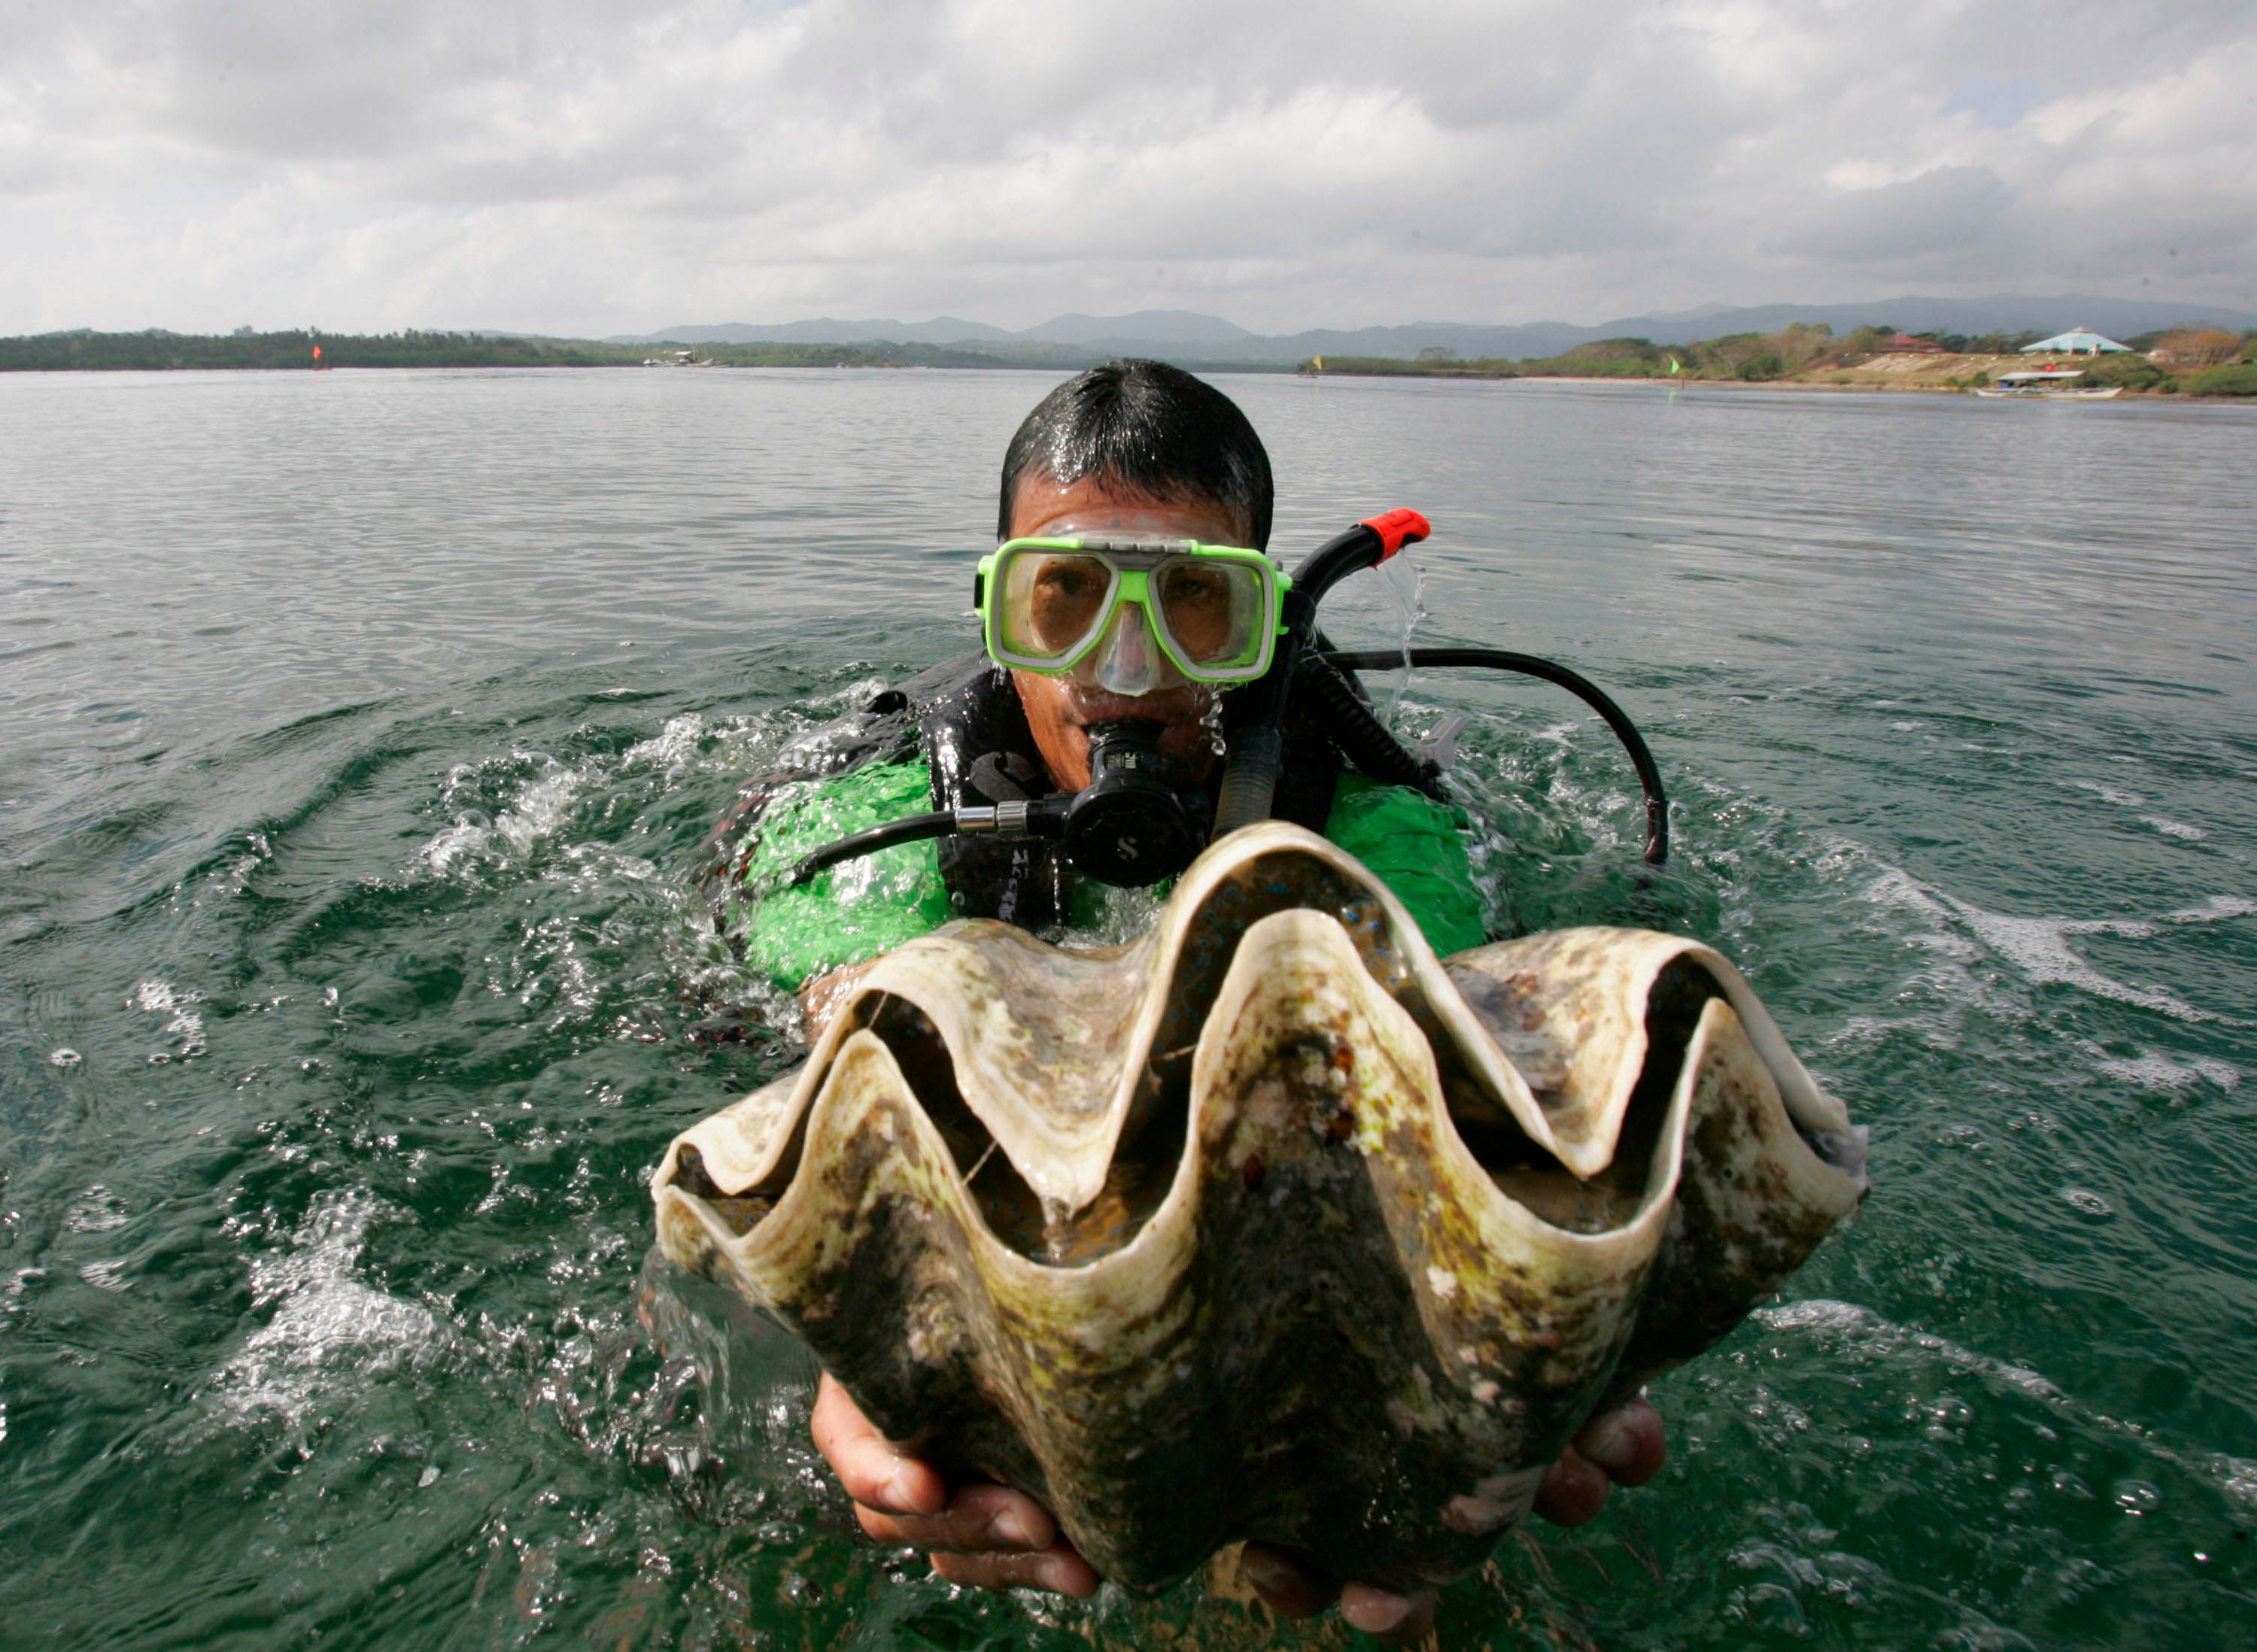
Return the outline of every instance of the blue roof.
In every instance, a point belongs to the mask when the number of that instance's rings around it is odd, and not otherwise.
[[[2129,347],[2080,327],[2024,347],[2023,353],[2087,353],[2128,352]]]

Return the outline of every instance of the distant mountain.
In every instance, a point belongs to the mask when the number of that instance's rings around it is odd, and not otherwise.
[[[1069,313],[1019,331],[945,316],[926,321],[816,320],[778,324],[686,325],[605,341],[630,344],[775,342],[834,344],[912,343],[966,347],[1002,360],[1033,365],[1072,366],[1124,353],[1158,356],[1190,365],[1288,366],[1314,355],[1415,357],[1422,349],[1442,348],[1468,357],[1540,358],[1599,338],[1642,337],[1657,343],[1681,343],[1740,332],[1772,332],[1797,321],[1829,324],[1837,334],[1881,323],[1903,330],[1977,334],[2027,329],[2053,332],[2083,325],[2117,337],[2204,321],[2234,330],[2257,329],[2257,314],[2220,307],[2083,294],[2041,296],[2004,294],[1970,300],[1905,296],[1855,304],[1718,306],[1623,317],[1590,326],[1549,321],[1512,325],[1429,322],[1349,329],[1316,329],[1284,335],[1258,335],[1220,317],[1181,310],[1149,310],[1108,318]]]
[[[650,334],[610,336],[605,342],[646,344],[672,342],[681,344],[767,342],[857,344],[879,342],[950,344],[971,342],[1001,342],[1024,336],[992,325],[941,316],[927,322],[909,323],[890,320],[848,321],[827,318],[779,324],[680,325]]]
[[[1041,342],[1088,345],[1129,340],[1152,343],[1234,346],[1258,336],[1221,318],[1183,310],[1144,310],[1121,316],[1100,317],[1074,314],[1064,314],[1026,330],[1015,336]]]

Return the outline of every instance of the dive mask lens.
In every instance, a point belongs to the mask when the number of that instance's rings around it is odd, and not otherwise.
[[[1146,694],[1180,677],[1212,684],[1245,681],[1262,675],[1271,658],[1286,579],[1260,552],[1175,541],[1027,539],[1009,541],[980,564],[980,604],[989,654],[1006,667],[1054,672],[1089,670],[1097,684],[1120,695]]]
[[[1072,664],[1096,640],[1112,611],[1119,583],[1118,571],[1107,558],[1083,554],[1069,541],[1059,546],[1017,540],[997,553],[987,585],[989,651],[1002,663],[1051,670]]]
[[[1241,673],[1260,656],[1264,666],[1268,659],[1262,621],[1270,616],[1273,632],[1276,603],[1264,601],[1265,588],[1274,589],[1262,576],[1265,565],[1213,556],[1178,556],[1166,559],[1148,575],[1148,607],[1170,651],[1190,673]]]

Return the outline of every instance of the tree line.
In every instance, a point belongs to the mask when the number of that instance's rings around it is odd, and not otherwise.
[[[679,347],[481,334],[412,330],[380,335],[334,334],[313,329],[267,332],[243,328],[228,335],[187,335],[158,329],[109,334],[85,329],[0,338],[0,371],[315,370],[323,368],[606,367],[676,364]],[[693,362],[720,366],[824,367],[999,367],[1015,364],[975,352],[919,344],[838,345],[759,342],[700,344],[689,352]]]
[[[1885,322],[1862,327],[1838,337],[1828,324],[1795,324],[1778,333],[1741,333],[1681,344],[1659,345],[1640,337],[1590,341],[1553,357],[1533,358],[1460,357],[1447,349],[1429,347],[1413,359],[1352,357],[1311,357],[1300,371],[1373,376],[1489,378],[1560,377],[1726,380],[1743,382],[1804,381],[1850,371],[1889,351],[1889,340],[1902,336],[1921,339],[1944,356],[2012,356],[2047,335],[2035,331],[1970,335],[1937,332],[1904,335]],[[2091,358],[2083,385],[2159,392],[2217,395],[2257,395],[2257,331],[2238,335],[2213,328],[2167,329],[2126,341],[2133,352]],[[1986,370],[1943,381],[1945,387],[1962,388],[1991,382]]]

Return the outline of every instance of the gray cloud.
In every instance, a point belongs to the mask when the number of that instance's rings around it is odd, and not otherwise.
[[[1997,241],[2014,236],[2011,215],[2016,194],[1989,166],[1938,166],[1911,179],[1872,187],[1839,192],[1796,224],[1785,244],[1808,252],[1886,271],[1907,263],[1917,265],[1940,253],[1952,259],[1992,250]]]
[[[1204,0],[1014,7],[989,0],[809,0],[808,4],[585,0],[151,0],[101,9],[34,0],[0,37],[0,326],[495,325],[568,332],[626,330],[679,321],[951,313],[1018,326],[1064,309],[1206,308],[1261,330],[1419,319],[1579,319],[1709,300],[1850,300],[1902,289],[2117,288],[2257,306],[2257,25],[2246,5],[2140,0],[1923,0],[1889,9],[1744,0],[1660,4],[1313,0],[1293,9]]]

